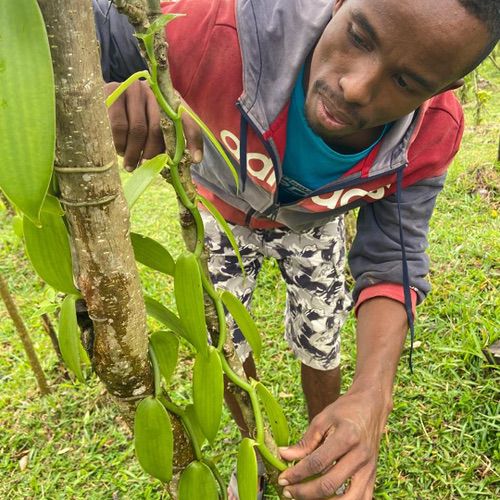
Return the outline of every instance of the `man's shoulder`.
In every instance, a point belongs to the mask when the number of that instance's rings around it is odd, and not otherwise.
[[[408,153],[408,163],[407,176],[420,178],[439,176],[445,173],[449,165],[459,149],[463,133],[463,111],[453,92],[449,91],[433,97],[427,101],[420,111],[421,116],[410,147]]]

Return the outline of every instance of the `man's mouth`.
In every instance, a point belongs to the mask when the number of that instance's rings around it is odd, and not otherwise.
[[[353,126],[354,122],[353,118],[343,111],[337,108],[330,100],[319,94],[317,104],[317,114],[320,121],[326,129],[334,130]]]
[[[332,120],[344,125],[352,125],[352,119],[344,112],[336,108],[330,101],[326,99],[322,96],[320,96],[321,103],[324,109],[326,115]]]

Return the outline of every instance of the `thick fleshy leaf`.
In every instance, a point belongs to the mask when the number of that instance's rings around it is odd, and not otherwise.
[[[156,478],[164,482],[170,481],[172,477],[173,461],[173,436],[170,418],[167,412],[161,403],[155,398],[150,396],[142,400],[136,409],[134,425],[134,442],[136,455],[140,464],[144,471]]]
[[[251,348],[257,361],[260,357],[262,348],[262,341],[254,321],[245,307],[240,301],[239,299],[229,292],[223,291],[221,295],[221,298],[225,306],[234,319]]]
[[[167,159],[167,154],[160,154],[144,163],[139,167],[135,169],[133,173],[124,186],[124,195],[130,208],[132,207],[139,197],[157,176],[164,167]]]
[[[262,383],[258,382],[256,385],[256,390],[261,402],[262,402],[266,415],[267,414],[272,433],[276,443],[279,446],[287,446],[289,443],[289,430],[287,420],[281,407],[272,394]]]
[[[242,500],[255,500],[258,492],[258,472],[256,455],[254,449],[255,441],[245,437],[240,444],[237,462],[237,476],[239,499]]]
[[[185,418],[188,419],[191,425],[191,428],[197,440],[199,446],[201,447],[205,440],[206,439],[197,418],[195,408],[193,404],[191,404],[185,407]]]
[[[45,212],[47,212],[53,215],[63,216],[65,213],[59,200],[55,196],[51,194],[47,194],[42,209]]]
[[[178,496],[179,500],[218,500],[218,484],[209,467],[203,463],[198,461],[194,461],[182,472],[179,483]]]
[[[179,341],[175,335],[170,332],[164,331],[157,331],[152,334],[149,339],[157,359],[160,371],[166,382],[168,383],[176,367],[178,357]]]
[[[37,274],[49,285],[59,291],[69,294],[79,295],[78,291],[75,287],[73,281],[71,254],[67,230],[62,217],[48,212],[43,211],[39,214],[42,227],[37,227],[25,216],[23,222],[23,228],[27,254]]]
[[[144,298],[147,314],[160,322],[175,333],[186,339],[186,333],[181,321],[173,312],[151,297],[145,296]]]
[[[166,26],[167,23],[178,17],[182,17],[187,14],[181,13],[167,13],[169,14],[164,14],[158,17],[152,22],[147,30],[147,34],[153,34],[159,31]]]
[[[222,411],[223,401],[223,373],[219,354],[216,349],[210,346],[207,355],[198,352],[195,361],[193,375],[193,399],[196,415],[201,428],[208,440],[212,443],[216,435],[219,428]]]
[[[15,215],[12,219],[12,224],[13,230],[17,237],[22,240],[24,238],[23,223],[23,219],[20,215]]]
[[[173,258],[165,247],[153,239],[136,233],[131,233],[131,239],[135,257],[137,261],[153,269],[169,275],[173,276],[175,265]]]
[[[58,338],[60,350],[64,361],[68,369],[74,373],[80,381],[84,381],[83,374],[81,368],[81,350],[80,333],[77,322],[75,302],[77,298],[73,295],[67,295],[62,303],[60,313]]]
[[[221,145],[215,136],[207,126],[195,112],[181,104],[179,107],[179,114],[181,115],[185,112],[193,119],[210,141],[217,150],[223,159],[230,170],[232,174],[237,189],[239,189],[239,179],[238,174],[234,166]]]
[[[36,0],[1,1],[0,12],[0,188],[19,210],[33,221],[39,222],[39,214],[52,174],[55,144],[55,91],[50,51],[44,23]]]
[[[203,290],[200,271],[196,256],[191,253],[187,253],[180,256],[177,261],[175,266],[174,281],[174,291],[178,313],[188,337],[188,341],[192,344],[199,353],[206,354],[208,346]]]
[[[215,219],[223,230],[227,237],[234,251],[239,263],[243,276],[247,275],[246,274],[243,264],[242,258],[236,241],[233,233],[227,222],[222,215],[215,206],[214,204],[204,197],[198,193],[197,197],[201,202],[207,209]]]

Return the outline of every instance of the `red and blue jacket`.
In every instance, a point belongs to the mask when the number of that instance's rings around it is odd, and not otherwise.
[[[359,207],[356,236],[349,254],[349,265],[356,283],[353,293],[357,305],[374,296],[386,296],[405,303],[410,323],[412,306],[423,299],[430,289],[428,281],[429,260],[426,254],[428,228],[436,198],[443,186],[447,168],[458,150],[463,130],[463,113],[452,92],[442,93],[425,102],[419,109],[397,121],[370,154],[338,179],[318,189],[309,196],[294,203],[279,204],[277,187],[282,175],[282,164],[286,147],[286,126],[290,96],[299,71],[332,15],[335,0],[180,0],[163,4],[164,11],[187,14],[168,24],[169,60],[174,85],[193,110],[201,117],[226,149],[239,173],[240,185],[238,190],[227,167],[214,147],[205,140],[203,162],[192,169],[193,177],[201,193],[215,204],[228,221],[256,228],[283,226],[299,231],[320,225],[345,212]],[[108,7],[108,0],[94,0],[98,33],[101,43],[103,74],[107,81],[125,79],[134,70],[143,69],[143,64],[126,20]]]

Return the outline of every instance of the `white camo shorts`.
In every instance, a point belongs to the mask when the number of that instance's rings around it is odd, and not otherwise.
[[[345,237],[343,217],[337,218],[320,227],[299,233],[286,228],[256,229],[230,224],[241,254],[246,274],[245,280],[236,256],[227,237],[210,214],[202,209],[207,245],[210,252],[209,269],[214,286],[232,292],[249,309],[258,274],[265,256],[275,258],[286,284],[285,338],[297,358],[305,365],[320,370],[332,370],[340,364],[340,331],[352,306],[352,300],[346,289],[344,272],[345,262]],[[252,351],[234,321],[229,317],[228,322],[238,356],[244,361]]]

